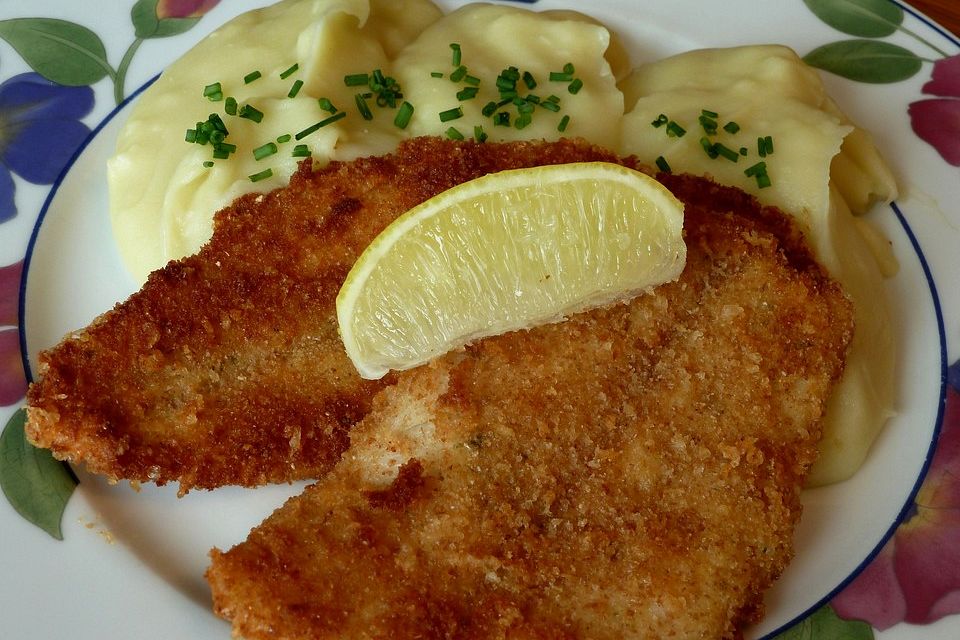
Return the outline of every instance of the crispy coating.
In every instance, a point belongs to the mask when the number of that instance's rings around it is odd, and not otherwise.
[[[373,395],[393,379],[376,382],[361,380],[346,356],[336,328],[335,298],[344,277],[361,251],[385,226],[405,210],[454,185],[499,169],[585,160],[613,160],[610,153],[581,143],[487,145],[463,144],[424,138],[405,142],[394,155],[333,164],[317,172],[303,165],[288,187],[263,196],[249,195],[217,214],[212,240],[196,255],[176,261],[151,275],[141,291],[40,356],[39,381],[29,387],[27,435],[34,444],[51,449],[55,456],[116,480],[179,482],[182,491],[233,484],[251,485],[322,476],[349,445],[348,429],[368,412]]]
[[[852,329],[851,307],[841,290],[815,264],[794,227],[776,211],[762,210],[746,195],[697,178],[660,176],[686,205],[685,226],[689,261],[680,279],[628,303],[580,314],[565,322],[487,339],[403,375],[376,397],[372,411],[351,433],[352,446],[331,473],[285,504],[230,552],[213,551],[209,577],[217,613],[233,621],[234,634],[247,640],[309,638],[735,638],[762,613],[762,595],[792,557],[792,532],[800,514],[799,491],[815,454],[826,397],[842,369]]]

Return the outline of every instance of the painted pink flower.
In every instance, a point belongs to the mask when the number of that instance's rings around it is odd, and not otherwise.
[[[900,622],[926,624],[952,614],[960,613],[960,361],[951,367],[944,420],[937,448],[928,475],[916,497],[912,512],[879,554],[857,578],[831,602],[833,609],[841,618],[864,620],[880,631]]]
[[[0,376],[0,405],[5,406],[18,402],[25,394],[27,385],[20,354],[19,333],[17,328],[19,289],[22,266],[22,261],[15,264],[0,268]]]
[[[162,20],[170,18],[178,19],[189,18],[198,18],[204,15],[218,4],[220,0],[158,0],[156,8],[156,15],[158,19]]]
[[[938,97],[913,102],[908,107],[912,128],[917,135],[935,148],[948,163],[955,166],[960,166],[960,55],[939,60],[934,65],[930,80],[923,86],[923,92]]]

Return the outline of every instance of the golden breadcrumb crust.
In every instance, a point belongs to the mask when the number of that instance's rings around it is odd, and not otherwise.
[[[40,355],[39,378],[29,389],[27,435],[33,444],[50,449],[55,456],[116,480],[179,482],[182,491],[226,485],[255,485],[321,476],[336,462],[349,443],[348,429],[368,412],[373,395],[393,380],[362,381],[346,356],[336,328],[335,296],[359,252],[393,219],[416,204],[460,182],[502,169],[585,160],[614,160],[612,154],[580,142],[475,145],[422,138],[405,142],[394,155],[333,164],[316,172],[304,164],[287,187],[262,196],[249,194],[216,215],[214,237],[197,254],[172,263],[152,274],[143,288],[93,323]]]
[[[762,595],[789,562],[803,479],[815,458],[825,400],[841,371],[853,328],[850,305],[840,288],[826,277],[787,218],[741,193],[695,177],[659,176],[684,203],[688,263],[680,279],[629,302],[580,314],[565,322],[486,339],[426,366],[397,375],[397,384],[378,393],[371,413],[350,432],[351,447],[330,473],[277,511],[227,553],[214,549],[208,574],[217,613],[232,621],[235,635],[250,640],[353,638],[736,638],[762,614]],[[486,153],[477,146],[414,142],[455,153]],[[532,146],[503,146],[524,155]]]

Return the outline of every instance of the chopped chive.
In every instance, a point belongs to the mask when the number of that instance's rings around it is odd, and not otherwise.
[[[225,113],[229,115],[236,115],[238,106],[237,100],[233,97],[227,97],[225,101],[224,108]]]
[[[197,129],[190,129],[188,128],[185,133],[185,141],[189,143],[196,143],[198,138],[198,133]]]
[[[702,109],[701,114],[701,115],[709,118],[714,119],[718,118],[718,113],[710,110],[704,109]]]
[[[538,95],[534,94],[526,94],[525,98],[527,102],[535,104],[540,104],[541,100]]]
[[[762,161],[751,166],[744,170],[744,174],[749,177],[751,177],[762,174],[766,174],[766,163]]]
[[[318,98],[319,107],[323,110],[332,113],[336,113],[337,109],[329,99],[325,97]]]
[[[451,82],[459,82],[463,80],[467,74],[468,70],[466,66],[460,65],[450,74],[449,78]]]
[[[212,161],[205,161],[201,164],[206,168],[209,168],[214,166],[214,162]]]
[[[261,122],[264,116],[263,112],[248,104],[246,104],[239,108],[237,115],[240,117],[251,120],[257,123]]]
[[[344,84],[347,86],[364,86],[369,84],[369,75],[365,73],[361,73],[359,74],[352,74],[344,76]]]
[[[768,155],[773,153],[773,142],[771,136],[767,136],[765,137],[759,137],[757,143],[758,149],[758,153],[761,157],[765,157]]]
[[[462,54],[460,45],[457,43],[450,43],[450,47],[452,51],[452,66],[457,67],[461,66],[461,60]]]
[[[515,91],[516,87],[516,80],[511,78],[501,75],[497,77],[496,84],[497,88],[502,92],[507,91]]]
[[[294,138],[298,141],[320,129],[347,116],[346,111],[341,111],[325,119],[318,122],[295,134]]]
[[[443,78],[444,74],[443,73],[438,71],[431,72],[431,77],[438,78]]]
[[[457,92],[456,96],[458,100],[462,101],[472,99],[476,97],[479,89],[475,87],[464,87],[461,91]]]
[[[672,170],[670,166],[667,162],[665,158],[661,155],[656,158],[655,163],[659,170],[665,173],[672,173]]]
[[[560,103],[560,99],[557,95],[552,94],[546,98],[546,101],[549,102],[553,103],[558,104]]]
[[[674,121],[670,120],[666,126],[666,132],[669,137],[683,137],[687,131]]]
[[[446,122],[457,119],[461,118],[463,116],[463,112],[462,107],[458,107],[439,112],[439,118],[441,122]]]
[[[277,145],[272,141],[254,149],[252,153],[254,157],[258,161],[277,153],[278,149]]]
[[[498,106],[494,101],[490,101],[482,108],[481,112],[484,117],[490,117],[497,111]]]
[[[539,106],[553,112],[559,112],[560,106],[556,103],[548,100],[539,102]]]
[[[217,113],[213,113],[208,116],[208,121],[212,127],[216,130],[221,132],[225,134],[229,133],[223,121]]]
[[[456,128],[452,126],[446,130],[446,134],[448,138],[456,140],[463,140],[465,139],[462,133]]]
[[[482,143],[488,139],[488,135],[483,131],[482,125],[476,125],[474,128],[474,138],[477,142]]]
[[[291,155],[293,157],[311,157],[311,152],[306,144],[298,144],[293,148]]]
[[[289,91],[287,95],[288,98],[294,98],[299,92],[303,85],[303,81],[298,79],[294,82]]]
[[[373,115],[369,107],[366,102],[365,98],[365,94],[356,94],[355,97],[355,104],[362,117],[366,120],[373,120]],[[366,94],[367,98],[370,94]]]
[[[216,145],[213,150],[212,157],[215,159],[228,159],[233,151],[221,144],[222,145]]]
[[[209,133],[209,138],[210,142],[214,144],[218,144],[222,143],[225,139],[226,135],[222,131],[216,130]]]
[[[557,130],[560,132],[564,132],[569,124],[570,120],[570,116],[565,114],[558,125]]]
[[[502,111],[497,113],[494,122],[495,126],[510,126],[510,115],[507,111]]]
[[[563,66],[563,72],[570,75],[574,74],[575,70],[574,66],[570,61]]]
[[[573,80],[572,74],[567,73],[563,72],[549,72],[549,80],[553,82],[569,82]]]
[[[717,131],[718,125],[717,121],[710,117],[706,115],[700,115],[698,120],[702,127],[705,133],[709,135],[714,135]]]
[[[568,85],[568,89],[569,93],[573,94],[577,94],[583,86],[583,81],[578,78],[574,80]]]
[[[254,174],[248,176],[251,182],[256,182],[272,177],[273,173],[272,169],[268,168],[258,173]]]
[[[223,94],[221,84],[220,82],[216,82],[205,87],[203,91],[203,96],[208,98],[211,101],[218,101],[223,99]]]
[[[292,138],[291,134],[284,134],[276,138],[276,142],[282,144],[290,141]]]
[[[667,115],[661,113],[655,120],[651,122],[651,125],[656,128],[666,125],[670,121]]]
[[[732,162],[738,162],[739,158],[738,152],[725,146],[721,143],[714,143],[714,151],[720,156]]]
[[[735,134],[739,132],[740,128],[739,124],[733,121],[730,121],[724,125],[723,129],[727,132],[731,134]]]
[[[524,71],[522,78],[529,91],[530,90],[534,89],[537,85],[536,81],[532,74],[528,71]]]
[[[524,128],[529,125],[532,121],[530,114],[524,113],[515,119],[514,124],[515,128],[519,130]]]
[[[747,147],[740,147],[739,152],[741,156],[746,156],[748,155],[748,151]]]
[[[280,78],[285,79],[294,73],[299,69],[299,64],[295,63],[284,71],[280,73]]]
[[[480,78],[467,74],[463,79],[464,83],[474,86],[478,86],[480,83]]]
[[[249,84],[258,79],[262,76],[261,72],[258,70],[254,70],[256,71],[251,72],[244,76],[243,80],[245,84]]]
[[[407,127],[414,112],[414,108],[412,104],[405,101],[400,107],[394,120],[394,125],[399,128],[404,129]]]
[[[717,158],[719,154],[714,144],[705,136],[701,137],[699,141],[705,152],[711,159]]]
[[[218,144],[215,148],[222,150],[228,153],[232,153],[236,151],[237,148],[236,145],[229,143],[223,142]]]
[[[764,173],[756,176],[757,186],[761,189],[769,187],[773,184],[768,174]]]

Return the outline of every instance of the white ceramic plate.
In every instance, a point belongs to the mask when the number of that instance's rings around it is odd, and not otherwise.
[[[768,597],[768,615],[750,636],[775,635],[800,620],[811,638],[836,638],[837,629],[855,629],[834,616],[865,618],[873,624],[854,627],[860,638],[955,638],[960,632],[960,601],[953,585],[960,585],[960,561],[942,538],[960,539],[960,502],[913,501],[937,447],[939,431],[958,423],[956,380],[947,385],[947,368],[960,354],[960,212],[950,208],[960,200],[960,170],[912,131],[908,107],[921,99],[935,62],[960,53],[957,40],[904,6],[902,29],[872,40],[897,45],[927,60],[911,78],[881,84],[857,82],[825,73],[828,90],[854,120],[871,130],[902,181],[903,197],[892,207],[880,207],[869,214],[891,239],[902,269],[887,282],[899,344],[897,415],[889,423],[859,474],[845,483],[804,493],[804,518],[797,535],[797,558]],[[230,547],[301,486],[193,492],[178,500],[175,487],[144,487],[140,492],[79,473],[80,482],[62,515],[63,541],[55,540],[0,501],[0,634],[4,638],[228,638],[229,626],[212,615],[203,573],[211,546]],[[81,120],[94,131],[54,184],[31,185],[15,175],[17,216],[0,227],[0,266],[26,259],[21,291],[0,291],[0,297],[19,295],[21,342],[29,362],[68,331],[78,328],[134,291],[112,241],[107,208],[105,164],[130,106],[115,108],[115,84],[110,74],[91,83],[93,110]],[[690,0],[605,0],[590,4],[589,12],[620,33],[637,63],[693,48],[771,42],[788,44],[804,55],[819,46],[851,38],[825,23],[801,0],[758,3],[747,0],[707,3]],[[30,17],[57,18],[85,26],[104,43],[103,58],[117,66],[134,38],[129,1],[99,2],[95,13],[77,3],[38,0],[27,6],[0,5],[0,20]],[[202,36],[240,11],[263,3],[235,0],[210,10],[195,26],[174,37],[144,40],[127,68],[126,91],[131,95]],[[0,81],[30,70],[23,43],[12,36],[0,43]],[[943,455],[937,461],[926,492],[940,495],[954,486],[940,479],[960,475],[960,462]],[[5,156],[7,141],[0,134],[0,159],[17,174],[24,160]],[[921,567],[943,573],[932,587],[919,586]],[[871,568],[841,601],[833,598],[865,567]],[[10,112],[0,86],[0,133]],[[577,7],[577,2],[540,2],[533,8]],[[3,424],[23,402],[2,409]],[[949,517],[927,517],[932,509],[945,509]],[[9,33],[10,21],[0,23],[0,34]],[[944,397],[952,400],[944,423]],[[898,544],[913,554],[897,557]]]

